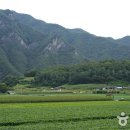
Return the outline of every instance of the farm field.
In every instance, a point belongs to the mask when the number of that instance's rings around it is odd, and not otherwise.
[[[125,112],[126,114],[130,116],[130,102],[128,101],[97,101],[89,102],[83,101],[85,102],[79,101],[81,102],[57,102],[49,103],[51,102],[43,103],[12,103],[0,104],[0,130],[123,130],[129,130],[130,128],[130,122],[128,119],[128,125],[122,128],[118,123],[118,121],[117,117],[121,112]]]
[[[53,94],[53,95],[51,94],[49,95],[42,95],[44,96],[40,95],[0,95],[0,103],[32,103],[47,102],[71,102],[86,101],[106,101],[113,100],[113,97],[112,96],[108,96],[101,94]]]
[[[128,94],[116,94],[109,96],[104,95],[106,94],[61,94],[53,93],[55,94],[51,94],[37,95],[32,94],[34,95],[0,95],[0,103],[32,103],[49,102],[72,102],[89,101],[112,101],[110,100],[119,101],[117,100],[122,101],[130,101],[130,95]]]

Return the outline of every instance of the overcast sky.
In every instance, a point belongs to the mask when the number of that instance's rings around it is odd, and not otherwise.
[[[0,0],[0,9],[8,9],[23,13],[29,14],[36,18],[40,19],[46,22],[59,24],[67,28],[81,28],[95,35],[108,37],[119,38],[128,35],[130,35],[130,0]]]

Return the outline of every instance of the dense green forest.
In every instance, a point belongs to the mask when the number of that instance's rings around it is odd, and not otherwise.
[[[9,90],[13,89],[14,86],[21,83],[25,83],[25,81],[24,79],[30,78],[33,80],[28,80],[30,81],[26,83],[30,87],[39,87],[43,86],[50,87],[55,87],[60,86],[66,84],[72,85],[81,84],[100,84],[113,85],[126,86],[130,84],[130,60],[118,61],[112,60],[108,60],[110,61],[91,61],[78,64],[68,65],[60,65],[52,67],[44,68],[39,70],[35,70],[29,71],[25,73],[24,77],[17,77],[9,75],[7,76],[1,81],[0,86],[0,92],[5,92]]]
[[[102,83],[109,84],[113,82],[119,82],[129,83],[130,81],[130,61],[127,60],[123,61],[119,61],[112,60],[108,61],[101,61],[99,62],[93,61],[80,64],[74,65],[63,66],[51,67],[47,69],[40,70],[40,71],[36,73],[34,81],[34,85],[35,84],[42,86],[59,86],[65,84],[77,84],[96,83]],[[29,74],[32,75],[30,74],[34,75],[34,72]]]

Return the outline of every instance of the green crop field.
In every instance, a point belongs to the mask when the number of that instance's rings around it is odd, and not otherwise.
[[[128,101],[97,101],[89,102],[83,101],[85,102],[79,101],[81,102],[57,102],[49,103],[51,102],[43,103],[12,103],[0,104],[0,130],[123,130],[129,130],[130,128],[130,120],[128,120],[128,124],[124,127],[122,127],[118,124],[118,120],[117,117],[121,112],[125,112],[126,113],[130,116],[130,102]]]
[[[113,97],[111,96],[106,96],[102,94],[103,95],[95,95],[97,94],[93,95],[95,94],[91,95],[93,94],[88,95],[84,94],[55,94],[53,95],[38,96],[33,95],[27,96],[29,95],[25,96],[27,95],[1,95],[0,98],[0,103],[32,103],[47,102],[72,102],[76,101],[74,102],[81,101],[108,101],[113,99]]]

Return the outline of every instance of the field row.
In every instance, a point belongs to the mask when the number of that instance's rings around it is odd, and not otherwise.
[[[45,95],[41,96],[33,96],[35,95],[31,96],[15,95],[10,95],[12,96],[8,95],[10,96],[6,95],[0,96],[0,103],[32,103],[36,102],[34,103],[39,102],[61,102],[76,101],[105,101],[112,100],[112,97],[103,95],[94,95],[78,94],[63,94],[59,95],[52,95],[46,96],[48,95],[43,96]]]
[[[17,104],[0,104],[0,116],[1,114],[0,123],[0,130],[52,130],[66,130],[64,129],[71,130],[94,130],[119,130],[120,126],[119,126],[117,117],[122,111],[129,115],[130,115],[130,102],[126,101],[122,102],[117,101],[97,101],[99,102],[94,101],[92,102],[69,102],[49,103],[35,103],[25,104],[21,103]],[[128,122],[128,124],[124,129],[128,130],[129,128],[130,130],[130,122]]]

